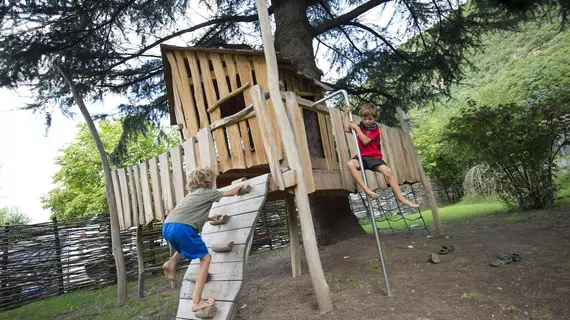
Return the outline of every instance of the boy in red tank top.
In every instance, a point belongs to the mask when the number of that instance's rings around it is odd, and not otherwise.
[[[388,182],[400,204],[407,205],[415,208],[419,208],[419,205],[406,199],[403,195],[395,178],[392,174],[392,171],[383,159],[380,142],[381,136],[380,128],[376,122],[378,114],[376,107],[372,104],[367,104],[362,107],[359,114],[362,120],[360,124],[349,122],[349,113],[352,109],[351,105],[346,107],[344,118],[344,132],[351,133],[350,129],[354,129],[358,137],[358,146],[361,153],[364,170],[369,170],[376,171],[383,174]],[[357,155],[355,155],[347,164],[349,171],[355,180],[371,199],[377,199],[378,195],[365,185],[361,175],[358,171],[360,167]]]

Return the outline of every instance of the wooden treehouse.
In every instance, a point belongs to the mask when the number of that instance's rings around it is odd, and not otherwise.
[[[288,210],[293,278],[301,274],[299,235],[297,228],[297,218],[301,224],[304,248],[319,307],[324,312],[332,309],[329,291],[320,262],[308,199],[308,194],[347,193],[356,192],[356,186],[344,164],[356,153],[354,136],[344,132],[342,122],[343,112],[323,105],[314,105],[330,88],[316,80],[297,72],[290,61],[279,57],[267,61],[263,51],[186,48],[162,45],[161,49],[172,125],[178,126],[184,141],[182,145],[136,166],[113,170],[113,183],[119,210],[120,229],[140,228],[154,220],[162,221],[186,195],[185,185],[186,173],[199,167],[212,167],[217,173],[217,188],[228,189],[233,185],[248,184],[253,188],[249,194],[223,199],[212,207],[212,214],[221,213],[231,216],[225,225],[214,226],[207,223],[201,234],[211,251],[218,244],[235,243],[230,252],[214,253],[210,271],[211,277],[204,288],[204,296],[216,298],[217,313],[214,319],[231,319],[235,311],[235,302],[243,281],[243,271],[253,237],[253,230],[260,210],[267,199],[286,199]],[[382,147],[385,158],[400,183],[421,182],[423,174],[419,160],[406,130],[382,126]],[[191,311],[191,298],[199,262],[193,261],[188,268],[181,287],[177,319],[196,319],[197,315]],[[382,175],[366,172],[370,188],[386,188],[386,182]],[[277,68],[279,83],[279,101],[271,101],[268,87],[276,88],[275,76]],[[317,137],[307,138],[307,125],[317,126]],[[159,271],[160,265],[146,270],[142,262],[139,268],[140,280],[148,270]],[[139,252],[139,262],[144,254]]]
[[[218,187],[224,186],[241,177],[248,178],[271,172],[274,179],[277,173],[285,173],[289,170],[271,98],[266,101],[268,113],[263,115],[256,112],[251,90],[257,84],[265,91],[262,100],[266,100],[268,84],[267,69],[263,51],[205,49],[201,48],[185,48],[162,45],[162,52],[172,125],[178,125],[185,141],[185,150],[190,144],[195,144],[196,162],[197,167],[212,166],[218,171]],[[353,137],[343,132],[341,111],[321,105],[313,106],[313,102],[321,99],[330,88],[324,84],[296,71],[289,60],[278,58],[279,78],[284,103],[291,123],[303,168],[304,179],[309,193],[317,192],[338,191],[354,192],[356,187],[344,165],[356,152]],[[408,140],[401,130],[382,126],[382,132],[387,163],[394,159],[392,168],[401,183],[419,181],[419,175]],[[305,128],[308,123],[316,123],[321,135],[310,141],[314,146],[310,149]],[[369,184],[373,188],[387,188],[383,177],[369,173]],[[285,102],[285,92],[294,92],[294,101]]]

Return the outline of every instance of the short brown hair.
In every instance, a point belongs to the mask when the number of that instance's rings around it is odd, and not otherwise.
[[[201,188],[212,188],[216,175],[213,169],[209,167],[205,167],[207,168],[202,168],[191,171],[187,176],[187,182],[186,189],[190,192],[194,191]]]
[[[364,117],[371,116],[375,119],[376,119],[378,115],[378,111],[377,107],[373,104],[372,103],[368,103],[364,105],[361,108],[359,113],[360,117]]]

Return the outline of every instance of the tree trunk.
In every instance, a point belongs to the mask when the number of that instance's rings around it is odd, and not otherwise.
[[[273,1],[274,15],[276,25],[275,38],[275,45],[278,53],[293,61],[298,70],[316,79],[320,79],[323,73],[316,65],[313,49],[313,28],[310,24],[307,17],[307,0],[277,0]]]
[[[273,4],[276,25],[275,38],[275,45],[280,54],[287,58],[292,60],[297,69],[307,75],[319,80],[323,74],[316,64],[313,49],[313,27],[309,24],[306,11],[308,5],[307,0],[275,0]],[[310,205],[315,227],[318,245],[323,246],[362,235],[366,233],[360,225],[358,220],[350,208],[348,197],[310,196]],[[324,154],[316,112],[304,112],[304,119],[310,155],[324,158]],[[342,166],[349,159],[341,159]]]
[[[319,246],[325,246],[329,245],[358,236],[366,234],[365,230],[360,225],[358,219],[351,210],[349,203],[348,197],[312,196],[309,197],[311,212],[313,216],[315,231],[317,238],[317,242]]]
[[[69,86],[74,99],[78,106],[85,120],[96,146],[100,156],[103,168],[107,199],[110,213],[111,234],[113,251],[117,274],[117,304],[121,305],[125,303],[127,298],[127,279],[125,263],[120,236],[118,216],[115,196],[112,183],[111,172],[108,161],[107,155],[103,147],[93,120],[88,111],[80,94],[77,90],[70,75],[64,72],[56,62],[55,66],[61,74]]]

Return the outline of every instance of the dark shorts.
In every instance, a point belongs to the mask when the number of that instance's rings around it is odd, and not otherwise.
[[[384,160],[375,158],[367,157],[362,157],[362,159],[363,165],[365,170],[368,170],[375,171],[375,168],[379,165],[386,165],[387,167],[387,163]],[[358,161],[358,156],[356,156],[351,159],[354,159]],[[360,168],[357,169],[360,170]]]
[[[209,253],[207,248],[199,233],[190,225],[173,222],[163,224],[162,229],[162,233],[165,240],[179,253],[185,258],[191,260],[201,258]]]

